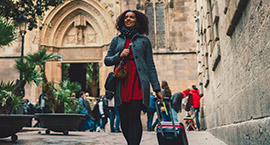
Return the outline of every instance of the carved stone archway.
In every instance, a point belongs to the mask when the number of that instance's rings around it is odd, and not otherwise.
[[[66,2],[62,5],[50,11],[50,12],[45,19],[44,23],[48,25],[41,32],[41,48],[46,48],[51,53],[58,54],[63,56],[62,63],[77,63],[98,62],[100,67],[100,72],[99,76],[101,92],[103,93],[104,79],[108,71],[108,70],[103,64],[103,60],[111,40],[116,33],[114,26],[113,16],[112,12],[107,10],[106,7],[97,1],[93,0],[76,0]],[[46,65],[46,73],[48,77],[48,80],[57,82],[61,81],[61,63],[53,62],[48,62]]]

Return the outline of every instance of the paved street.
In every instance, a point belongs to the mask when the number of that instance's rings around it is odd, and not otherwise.
[[[125,141],[121,133],[111,133],[81,132],[77,132],[73,131],[69,132],[69,135],[63,135],[62,133],[56,132],[51,132],[50,136],[45,134],[45,129],[29,128],[24,128],[24,131],[22,132],[17,133],[18,137],[18,141],[16,143],[12,143],[10,137],[6,138],[1,138],[0,140],[0,144],[3,145],[9,145],[13,144],[22,145],[38,145],[51,144],[72,145],[126,145]],[[190,145],[227,145],[213,136],[209,133],[205,131],[200,131],[202,132],[188,132],[188,136],[189,142]],[[158,144],[155,132],[150,132],[144,131],[143,134],[143,138],[141,144],[142,145],[156,145]],[[40,135],[37,131],[41,131]]]

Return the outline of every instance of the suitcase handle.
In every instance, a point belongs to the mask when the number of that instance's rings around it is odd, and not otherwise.
[[[177,134],[175,124],[172,113],[171,101],[169,97],[165,97],[164,96],[163,101],[168,102],[170,113],[170,119],[171,117],[174,133],[174,135],[177,136]],[[158,100],[157,96],[155,99],[154,97],[155,105],[157,112],[158,122],[162,136],[164,136],[163,128],[162,128],[160,115],[161,115],[160,113],[161,111],[158,105],[159,100],[158,102],[157,100]],[[166,107],[166,106],[167,105],[163,106]]]

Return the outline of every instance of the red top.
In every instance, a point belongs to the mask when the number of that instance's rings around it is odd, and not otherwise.
[[[130,102],[130,100],[141,100],[142,98],[142,91],[141,87],[139,83],[139,77],[136,68],[132,51],[131,47],[130,49],[130,55],[128,56],[128,60],[125,61],[125,66],[127,70],[127,76],[121,83],[121,98],[123,102]],[[126,40],[125,49],[127,49],[131,41],[132,40],[128,39]],[[129,60],[129,59],[133,59],[134,60]]]
[[[193,89],[193,87],[190,91],[192,95],[192,105],[193,103],[192,107],[195,108],[200,108],[200,100],[201,98],[199,94],[199,90],[197,89]]]

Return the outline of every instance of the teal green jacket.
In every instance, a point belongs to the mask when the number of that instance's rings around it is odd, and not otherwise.
[[[152,86],[152,89],[156,92],[161,91],[160,86],[155,66],[153,59],[152,48],[150,40],[145,36],[141,35],[137,33],[133,36],[131,40],[132,50],[138,74],[139,74],[139,78],[143,93],[143,104],[148,108],[149,104],[150,92],[150,82]],[[112,39],[109,49],[106,56],[104,60],[105,65],[108,66],[113,66],[114,64],[114,67],[118,65],[121,59],[120,60],[120,55],[123,50],[125,46],[126,41],[126,37],[123,35],[119,35],[115,37]],[[121,105],[122,104],[121,97],[121,88],[120,81],[117,82],[116,91],[114,95],[115,97],[115,106],[117,107]]]

